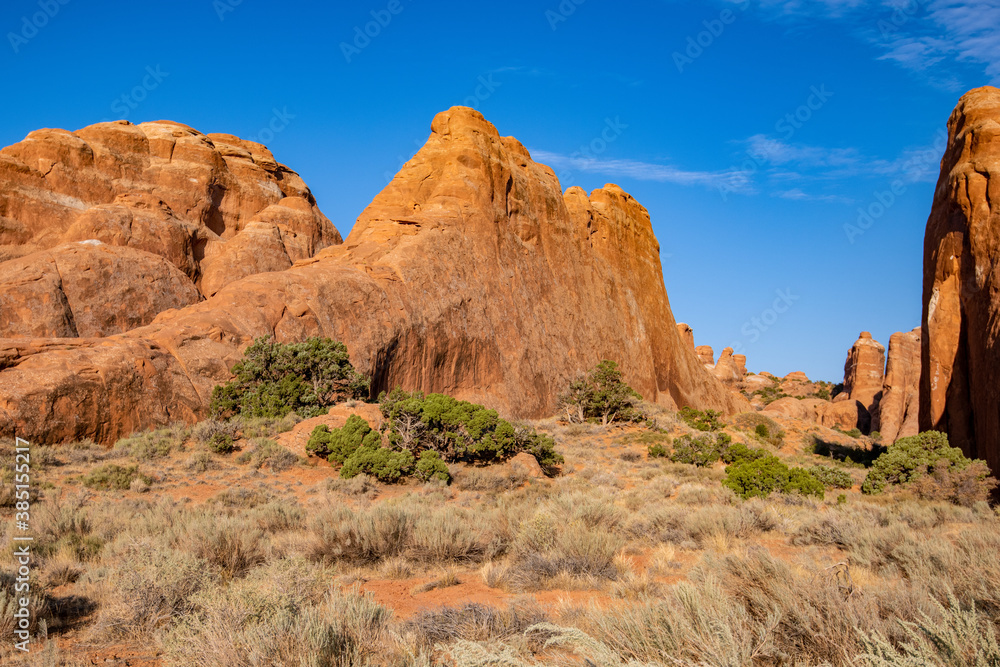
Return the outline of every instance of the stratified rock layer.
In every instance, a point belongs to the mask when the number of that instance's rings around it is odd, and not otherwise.
[[[921,369],[921,329],[917,328],[909,332],[896,332],[890,338],[886,370],[881,399],[877,410],[873,413],[872,430],[881,432],[883,443],[891,443],[900,438],[917,434],[919,430],[919,389]]]
[[[962,448],[967,455],[986,459],[994,472],[1000,472],[1000,89],[985,86],[965,94],[949,119],[949,143],[941,165],[941,172],[925,234],[920,407],[920,430],[935,429],[947,432],[952,444]]]
[[[149,327],[99,340],[0,342],[0,431],[48,443],[90,436],[105,443],[130,430],[177,419],[190,421],[205,414],[212,387],[226,380],[241,351],[254,337],[272,335],[282,342],[323,335],[345,342],[358,369],[372,376],[374,392],[395,387],[443,392],[488,404],[516,418],[554,414],[558,395],[573,377],[606,358],[618,361],[628,382],[647,399],[666,405],[716,409],[729,413],[750,408],[705,371],[677,330],[664,287],[657,244],[646,209],[615,185],[586,194],[580,187],[562,193],[553,170],[535,163],[517,140],[502,137],[477,111],[458,107],[435,117],[429,141],[362,214],[344,245],[334,245],[284,271],[257,274],[226,285],[205,302],[160,315]]]

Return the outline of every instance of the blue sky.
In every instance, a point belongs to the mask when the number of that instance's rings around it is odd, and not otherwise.
[[[797,0],[611,2],[592,0],[490,3],[408,0],[341,3],[184,0],[168,3],[117,3],[88,0],[8,0],[0,11],[0,57],[6,94],[0,113],[0,146],[14,143],[39,126],[75,129],[104,119],[177,120],[205,132],[226,132],[261,141],[307,180],[325,213],[346,236],[359,213],[425,140],[434,114],[456,104],[474,105],[506,135],[516,136],[569,185],[593,188],[616,182],[649,208],[661,247],[666,284],[676,318],[693,325],[697,344],[739,347],[752,370],[782,374],[801,369],[814,378],[840,381],[847,349],[864,329],[886,344],[890,333],[920,324],[923,234],[943,146],[942,130],[957,100],[967,89],[1000,82],[1000,2]]]

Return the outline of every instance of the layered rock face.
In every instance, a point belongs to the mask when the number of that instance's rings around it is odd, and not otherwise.
[[[696,349],[696,353],[700,361],[707,367],[714,369],[715,364],[714,349],[710,346],[698,346]]]
[[[919,432],[919,389],[921,370],[921,329],[917,328],[912,331],[894,333],[890,338],[884,383],[878,408],[872,415],[872,431],[880,431],[884,443],[892,443],[900,438],[915,435]]]
[[[575,375],[606,358],[618,361],[628,382],[647,399],[672,407],[714,408],[730,414],[750,407],[707,373],[676,327],[663,283],[658,247],[646,209],[615,185],[587,193],[576,187],[563,194],[552,169],[535,163],[517,140],[502,137],[477,111],[458,107],[435,117],[427,144],[361,215],[348,238],[281,272],[254,274],[221,287],[207,301],[159,315],[152,324],[115,337],[73,341],[0,342],[0,433],[48,443],[89,436],[106,443],[135,428],[204,416],[213,386],[228,379],[230,368],[254,337],[272,335],[282,342],[323,335],[345,342],[358,369],[372,376],[374,392],[400,385],[410,390],[438,391],[489,404],[514,417],[554,414],[558,395]]]
[[[104,266],[101,279],[113,281],[108,295],[78,293],[75,300],[62,293],[57,283],[47,280],[35,285],[15,307],[25,315],[40,304],[37,323],[52,315],[48,304],[61,302],[75,312],[123,307],[108,300],[126,292],[143,303],[142,318],[120,318],[119,326],[84,327],[78,335],[106,335],[149,323],[160,305],[173,308],[190,302],[187,295],[193,287],[210,296],[227,283],[255,272],[281,270],[342,239],[318,208],[311,193],[297,173],[278,163],[264,146],[229,135],[205,135],[185,125],[161,121],[136,125],[121,121],[94,125],[75,132],[45,129],[30,133],[24,141],[0,150],[0,274],[15,274],[19,267],[37,274],[51,274],[52,267],[73,260],[77,266]],[[164,300],[163,259],[173,265],[186,279],[185,295]],[[73,336],[72,326],[56,322],[50,328],[35,324],[32,335]],[[145,266],[121,273],[106,266],[113,253],[126,264],[137,260]],[[78,245],[73,253],[39,254],[73,243],[99,240],[104,247],[89,243]],[[156,275],[149,294],[142,295],[144,270]],[[110,246],[142,251],[142,255],[111,250]],[[6,325],[2,335],[15,335],[18,328]],[[268,244],[257,244],[262,235],[268,237]],[[12,259],[22,263],[4,267]],[[117,283],[132,278],[131,285]]]
[[[921,430],[935,429],[947,432],[953,446],[960,447],[967,455],[985,459],[994,472],[1000,472],[1000,288],[1000,89],[985,86],[965,94],[949,119],[949,140],[925,233],[920,407],[919,422]]]

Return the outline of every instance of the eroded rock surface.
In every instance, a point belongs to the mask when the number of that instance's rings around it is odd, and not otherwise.
[[[713,408],[729,414],[750,408],[706,371],[677,329],[664,287],[657,244],[646,209],[614,184],[588,194],[575,186],[563,194],[553,170],[535,162],[517,140],[503,137],[476,111],[458,106],[435,117],[429,141],[362,214],[343,245],[333,245],[283,271],[254,274],[223,286],[204,302],[160,315],[151,325],[118,336],[61,347],[42,341],[0,348],[0,432],[49,443],[90,436],[106,443],[131,430],[179,419],[190,421],[205,414],[212,387],[226,380],[241,351],[254,337],[272,335],[282,342],[323,335],[345,342],[358,369],[372,376],[374,393],[399,385],[410,390],[437,391],[490,405],[515,418],[554,414],[558,396],[572,378],[606,358],[618,361],[627,381],[647,399],[669,407]],[[233,239],[240,231],[230,224],[223,231]],[[234,201],[224,211],[244,210]]]
[[[909,332],[897,332],[890,337],[885,376],[881,398],[877,410],[873,413],[872,431],[880,431],[884,443],[891,443],[900,438],[917,434],[919,430],[919,391],[921,367],[921,331],[919,327]]]
[[[949,119],[949,140],[925,233],[920,408],[919,422],[921,430],[934,429],[946,431],[953,446],[961,447],[967,455],[986,459],[994,472],[1000,472],[1000,285],[1000,89],[985,86],[964,95]]]

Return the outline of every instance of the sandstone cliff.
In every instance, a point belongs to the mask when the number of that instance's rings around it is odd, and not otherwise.
[[[1000,89],[985,86],[965,94],[949,119],[949,140],[925,233],[920,408],[920,430],[936,429],[948,432],[952,445],[961,447],[967,455],[986,459],[994,472],[1000,471],[1000,290]]]
[[[502,137],[477,111],[456,107],[435,117],[427,144],[360,216],[348,238],[281,272],[254,274],[218,288],[206,301],[162,314],[146,327],[102,340],[0,340],[0,432],[48,443],[89,436],[106,443],[131,430],[178,419],[190,421],[204,415],[212,387],[226,379],[242,348],[255,337],[269,335],[288,341],[322,334],[345,342],[358,369],[372,376],[374,392],[398,385],[487,403],[514,417],[553,414],[558,394],[572,377],[606,357],[618,361],[628,382],[646,398],[664,405],[719,409],[728,413],[749,408],[706,371],[676,327],[663,283],[658,247],[646,209],[615,185],[587,193],[576,187],[563,194],[552,169],[535,163],[517,140]]]

